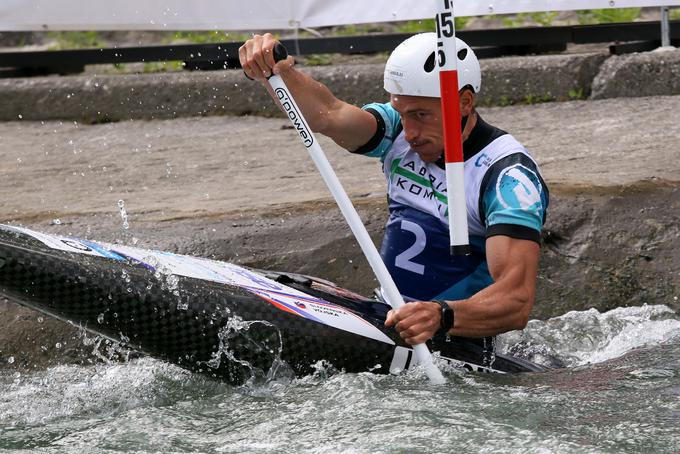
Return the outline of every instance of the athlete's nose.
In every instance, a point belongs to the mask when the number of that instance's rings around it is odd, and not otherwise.
[[[407,142],[411,143],[417,141],[418,137],[419,139],[420,132],[418,128],[414,127],[410,121],[402,119],[402,125],[404,129],[404,136]]]

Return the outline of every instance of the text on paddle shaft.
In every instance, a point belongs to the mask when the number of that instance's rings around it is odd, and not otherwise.
[[[307,148],[311,147],[314,142],[313,136],[302,116],[297,109],[297,108],[286,89],[276,87],[275,92],[282,106],[302,140],[304,144]]]

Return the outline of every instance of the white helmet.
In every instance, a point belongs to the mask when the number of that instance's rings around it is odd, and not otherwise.
[[[385,67],[384,78],[384,89],[390,94],[432,97],[440,97],[440,86],[438,73],[435,63],[436,36],[434,32],[416,34],[407,39],[397,46],[388,59]],[[470,85],[476,94],[480,91],[481,84],[481,71],[478,59],[470,47],[460,39],[456,38],[458,83],[459,90],[466,86]]]

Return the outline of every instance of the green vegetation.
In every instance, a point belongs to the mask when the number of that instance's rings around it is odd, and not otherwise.
[[[578,89],[573,89],[569,90],[568,95],[569,99],[572,100],[582,100],[586,99],[586,97],[583,88],[576,88]]]
[[[205,44],[235,41],[240,42],[248,39],[253,35],[243,33],[213,30],[215,31],[182,31],[174,32],[167,40],[168,43],[181,42],[185,42],[199,44]]]
[[[499,104],[501,107],[505,107],[511,105],[512,103],[507,95],[501,95],[500,99],[499,100]],[[491,105],[491,103],[488,104]]]
[[[60,32],[49,32],[48,37],[56,42],[48,48],[50,50],[78,49],[87,48],[100,48],[105,46],[99,35],[96,31],[64,31]]]
[[[308,54],[303,57],[304,61],[307,66],[320,66],[331,65],[333,62],[333,56],[328,54]]]
[[[408,33],[416,33],[432,31],[436,30],[435,22],[434,19],[426,19],[424,20],[417,20],[397,23],[395,27],[395,32]],[[469,19],[468,17],[456,17],[454,23],[456,31],[464,29]]]
[[[376,33],[385,32],[385,27],[381,24],[361,24],[357,25],[351,24],[350,25],[346,25],[335,27],[334,26],[332,34],[338,36],[353,36],[372,33]],[[300,33],[307,33],[307,35],[311,36],[311,34],[304,31]]]
[[[669,15],[671,20],[680,20],[680,8],[672,8],[671,10],[670,8]]]
[[[583,10],[577,11],[577,16],[579,24],[583,25],[607,23],[632,22],[640,16],[641,8],[619,8],[617,9],[605,9]]]
[[[163,62],[148,62],[144,63],[143,70],[144,73],[171,72],[183,70],[185,63],[181,61],[167,61]]]
[[[528,22],[542,26],[548,26],[552,25],[558,14],[558,12],[550,11],[548,12],[543,12],[521,13],[515,15],[503,17],[502,22],[505,27],[518,27],[526,25]]]
[[[550,102],[554,100],[554,97],[549,94],[537,95],[530,94],[525,96],[524,103],[529,105],[541,103]]]

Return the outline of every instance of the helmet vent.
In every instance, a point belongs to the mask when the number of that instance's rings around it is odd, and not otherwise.
[[[435,66],[435,52],[432,52],[425,62],[424,66],[424,70],[428,73],[430,73],[434,70]]]
[[[468,49],[466,48],[459,50],[457,54],[459,60],[462,61],[466,58],[468,53]]]

